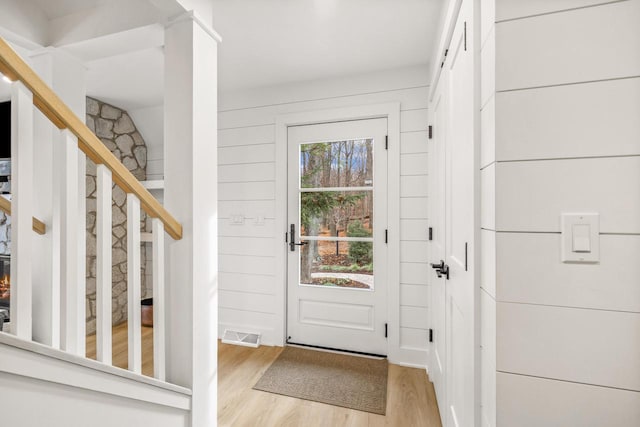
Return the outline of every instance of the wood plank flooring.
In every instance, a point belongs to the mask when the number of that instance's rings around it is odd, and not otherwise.
[[[440,420],[433,387],[423,369],[408,368],[389,364],[387,411],[386,416],[379,415],[253,390],[252,387],[281,352],[283,348],[262,346],[256,349],[219,343],[218,360],[218,426],[274,427],[294,426],[315,427],[374,427],[379,426],[418,427],[441,427]],[[113,365],[127,369],[127,323],[113,327]],[[143,375],[153,375],[153,328],[142,327]],[[87,357],[95,358],[95,335],[87,337]]]
[[[128,328],[127,323],[122,323],[112,328],[112,365],[125,369],[128,367]],[[148,376],[153,376],[153,328],[142,326],[142,374]],[[92,359],[96,360],[96,334],[86,336],[86,357]]]

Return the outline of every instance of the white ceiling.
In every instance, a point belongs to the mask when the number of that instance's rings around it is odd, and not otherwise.
[[[429,63],[444,0],[213,0],[214,28],[224,40],[219,49],[219,88],[221,92],[276,85],[291,82],[303,82],[412,66]],[[155,24],[64,46],[67,51],[85,62],[88,70],[87,84],[88,94],[129,110],[162,103],[164,82],[163,67],[163,30],[161,24]],[[30,0],[38,4],[50,20],[81,10],[106,4],[115,0]]]
[[[219,50],[219,80],[222,91],[342,76],[429,63],[443,0],[213,0],[214,27],[224,40]]]
[[[109,0],[31,0],[36,3],[45,14],[49,20],[55,19],[64,16],[83,10],[90,9],[108,1]]]

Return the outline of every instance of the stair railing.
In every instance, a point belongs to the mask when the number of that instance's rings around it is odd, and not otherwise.
[[[128,370],[142,374],[141,332],[141,247],[140,208],[152,218],[154,325],[154,376],[161,381],[165,378],[164,232],[177,241],[182,238],[182,226],[108,149],[86,125],[42,80],[14,50],[0,36],[0,72],[12,82],[12,202],[0,197],[0,209],[12,215],[11,270],[11,333],[22,339],[32,341],[32,292],[31,251],[34,241],[32,229],[41,234],[51,230],[58,238],[54,240],[54,251],[59,251],[60,275],[52,279],[52,312],[61,314],[51,325],[52,347],[85,357],[86,291],[85,264],[86,224],[85,197],[85,170],[87,157],[97,165],[96,263],[96,326],[97,360],[112,365],[112,258],[112,183],[116,184],[127,193],[128,359]],[[60,130],[53,149],[61,153],[65,169],[60,182],[55,182],[53,224],[47,225],[33,217],[33,145],[34,105]]]

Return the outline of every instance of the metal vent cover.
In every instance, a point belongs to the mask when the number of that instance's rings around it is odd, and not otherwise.
[[[257,333],[245,332],[241,331],[237,331],[226,329],[223,335],[222,342],[227,344],[231,344],[244,346],[257,348],[260,344],[260,340],[261,334]]]

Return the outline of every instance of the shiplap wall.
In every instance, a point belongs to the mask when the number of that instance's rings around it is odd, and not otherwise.
[[[482,0],[482,144],[481,177],[482,194],[481,357],[481,409],[483,426],[640,426],[640,26],[640,1],[565,0],[556,2],[536,2],[524,0]],[[560,214],[564,212],[600,212],[600,262],[596,264],[567,264],[560,262]]]
[[[395,101],[401,103],[401,193],[389,195],[389,203],[400,203],[401,217],[400,248],[401,252],[400,285],[399,330],[402,362],[417,365],[426,365],[428,305],[427,270],[427,145],[427,126],[428,74],[426,66],[408,69],[304,84],[295,84],[221,96],[219,118],[219,245],[220,333],[229,328],[262,332],[264,344],[276,344],[280,339],[274,335],[282,315],[276,312],[276,288],[284,285],[275,281],[275,250],[285,250],[284,231],[275,227],[275,121],[277,115],[305,111],[383,103]],[[244,225],[232,225],[230,219],[233,214],[245,216]],[[257,217],[264,217],[264,225],[256,224]]]

